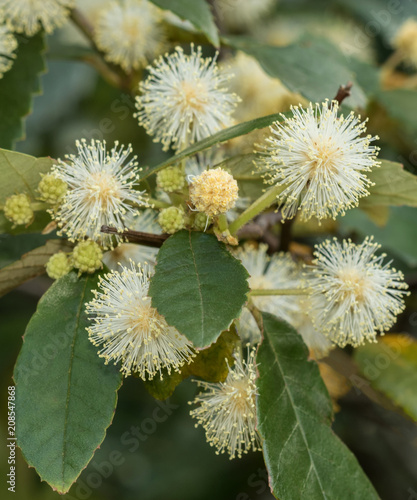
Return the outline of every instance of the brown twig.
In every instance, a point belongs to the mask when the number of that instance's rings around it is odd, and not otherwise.
[[[162,245],[170,235],[166,234],[159,235],[131,230],[127,230],[122,232],[118,232],[116,228],[103,225],[101,228],[101,232],[106,234],[110,234],[119,236],[125,241],[132,243],[142,244],[147,246],[156,248],[160,248]]]
[[[279,247],[279,251],[283,252],[287,252],[289,249],[290,244],[292,240],[292,228],[296,218],[296,216],[295,215],[292,219],[288,219],[283,222],[281,230]]]
[[[338,90],[336,95],[333,100],[333,101],[337,101],[339,105],[348,97],[351,95],[351,91],[353,84],[352,82],[348,82],[346,85],[341,85]]]

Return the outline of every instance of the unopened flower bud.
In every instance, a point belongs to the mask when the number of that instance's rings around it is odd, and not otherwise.
[[[93,273],[98,269],[102,268],[102,260],[103,254],[102,250],[99,245],[95,242],[91,240],[87,240],[81,242],[74,248],[72,256],[73,266],[81,272],[89,273]]]
[[[40,195],[40,199],[52,205],[56,205],[62,200],[66,193],[68,187],[66,182],[52,174],[48,174],[43,176],[38,186],[38,191]]]
[[[168,193],[175,191],[180,190],[185,186],[186,182],[184,172],[181,167],[169,167],[157,173],[157,186],[164,191]]]
[[[60,252],[51,256],[46,265],[46,271],[48,276],[53,279],[58,279],[67,274],[72,270],[72,266],[68,254]]]
[[[173,234],[178,231],[185,227],[185,221],[184,214],[183,210],[176,207],[169,207],[161,211],[158,217],[158,221],[164,233]]]
[[[14,223],[16,225],[25,225],[29,224],[32,220],[34,215],[33,211],[31,207],[31,202],[29,198],[26,194],[16,194],[18,195],[13,195],[6,199],[4,207],[4,213],[7,219]]]

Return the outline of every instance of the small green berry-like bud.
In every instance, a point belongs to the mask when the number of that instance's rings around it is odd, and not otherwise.
[[[185,186],[186,182],[184,172],[181,167],[169,167],[157,173],[157,186],[164,191],[168,193],[175,191],[180,190]]]
[[[38,186],[38,191],[40,194],[40,199],[52,205],[55,205],[59,203],[65,195],[68,187],[66,182],[52,174],[48,174],[43,176]]]
[[[184,214],[183,210],[176,207],[169,207],[161,211],[158,217],[158,221],[164,233],[172,234],[184,228],[185,226],[185,221]]]
[[[46,271],[49,277],[53,279],[58,279],[63,276],[69,273],[72,269],[68,253],[59,252],[51,256],[46,265]]]
[[[103,254],[102,250],[99,245],[95,242],[91,240],[82,241],[74,248],[72,256],[73,266],[81,271],[79,272],[94,273],[98,269],[102,268],[102,260]]]
[[[29,198],[26,194],[19,194],[17,195],[13,195],[6,199],[4,207],[4,213],[7,219],[14,223],[16,225],[24,225],[29,224],[32,220],[34,215],[33,211],[31,207],[31,202]]]
[[[212,220],[213,219],[205,214],[206,213],[200,212],[202,213],[197,213],[194,220],[194,228],[198,231],[205,231],[206,228],[211,224]]]

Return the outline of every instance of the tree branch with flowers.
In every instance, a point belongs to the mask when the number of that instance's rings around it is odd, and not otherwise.
[[[278,23],[281,6],[272,0],[195,0],[125,0],[89,10],[71,0],[0,0],[0,109],[5,117],[0,129],[0,171],[5,180],[0,187],[0,228],[5,244],[0,253],[0,293],[4,295],[34,277],[48,275],[47,288],[26,328],[13,374],[16,391],[16,441],[26,461],[51,488],[62,494],[75,491],[83,473],[110,430],[121,386],[131,382],[142,387],[156,400],[166,400],[188,385],[194,389],[185,426],[200,427],[213,451],[235,460],[262,452],[271,495],[280,499],[379,499],[380,485],[370,480],[353,452],[331,428],[337,411],[343,416],[343,398],[368,364],[395,344],[397,351],[389,365],[368,380],[366,394],[407,418],[417,420],[417,392],[408,382],[417,376],[417,347],[411,331],[402,334],[404,312],[413,307],[407,278],[417,263],[415,248],[394,236],[397,219],[414,220],[417,203],[417,178],[412,162],[395,162],[410,146],[409,132],[417,128],[402,98],[415,99],[416,23],[409,18],[391,37],[392,51],[377,68],[373,51],[363,59],[346,55],[332,37],[312,33],[282,42],[274,41],[284,28],[258,28],[269,14]],[[52,147],[39,158],[16,148],[46,63],[45,55],[56,40],[48,35],[64,26],[69,22],[84,36],[82,48],[69,45],[70,57],[92,65],[106,89],[106,106],[112,110],[111,92],[128,92],[130,125],[116,127],[121,139],[80,137],[67,150]],[[294,13],[281,12],[290,27]],[[343,360],[355,368],[349,378]],[[403,264],[406,276],[395,266]],[[59,42],[56,55],[66,44]],[[7,262],[8,252],[17,258]]]

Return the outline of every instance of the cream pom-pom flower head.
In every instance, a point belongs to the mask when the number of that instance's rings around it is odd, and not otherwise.
[[[220,18],[229,26],[233,28],[244,28],[253,25],[270,11],[277,2],[277,0],[215,0],[215,6]]]
[[[383,333],[392,327],[398,314],[404,310],[404,298],[408,285],[404,283],[402,273],[390,268],[389,263],[383,265],[384,254],[379,256],[375,255],[380,246],[367,237],[362,244],[357,245],[348,240],[341,242],[328,240],[316,247],[314,264],[306,276],[311,291],[309,313],[316,328],[332,341],[342,347],[348,344],[357,346],[367,341],[375,341],[377,332]]]
[[[4,75],[12,66],[14,60],[16,56],[14,52],[18,45],[17,40],[6,25],[2,25],[4,26],[0,26],[0,80]]]
[[[146,206],[142,193],[136,190],[139,178],[136,157],[128,160],[132,150],[131,145],[125,149],[116,142],[113,148],[107,153],[106,143],[92,140],[89,145],[85,140],[75,142],[79,154],[66,156],[68,163],[59,160],[59,164],[54,166],[52,173],[66,183],[68,187],[65,195],[57,209],[51,210],[51,214],[61,228],[61,232],[67,235],[71,241],[81,240],[87,237],[99,243],[105,248],[113,248],[112,236],[101,233],[101,225],[116,227],[118,232],[124,232],[126,217],[136,214],[138,206]]]
[[[226,212],[234,207],[238,198],[238,185],[234,177],[220,167],[204,171],[200,175],[193,177],[189,188],[190,200],[194,206],[199,212],[203,212],[208,216],[216,216]]]
[[[122,3],[112,2],[102,10],[98,18],[95,30],[95,38],[97,45],[104,53],[107,60],[120,65],[127,72],[143,67],[152,59],[161,52],[164,39],[163,31],[160,23],[161,17],[156,7],[146,0],[127,0]]]
[[[331,217],[335,218],[339,213],[344,214],[345,210],[357,205],[360,198],[369,194],[368,187],[373,185],[365,173],[380,164],[377,160],[378,147],[370,144],[378,137],[365,136],[366,122],[361,122],[359,117],[352,112],[346,117],[338,114],[339,108],[337,101],[327,102],[320,104],[310,104],[306,110],[299,106],[292,108],[293,117],[288,118],[283,116],[283,122],[275,122],[271,128],[272,133],[262,151],[260,165],[266,170],[265,181],[270,184],[282,186],[283,190],[278,196],[278,201],[282,203],[283,218],[293,218],[300,211],[302,219],[307,220],[314,216],[320,219]]]
[[[413,19],[409,19],[404,22],[397,32],[393,40],[393,45],[399,52],[402,58],[413,67],[417,68],[417,20]]]
[[[136,372],[143,380],[154,378],[158,372],[162,379],[162,370],[166,368],[169,374],[172,370],[180,371],[181,366],[190,362],[195,354],[191,343],[173,327],[168,326],[165,320],[151,305],[151,300],[148,294],[150,278],[152,272],[149,266],[136,266],[132,262],[130,268],[122,266],[121,272],[113,271],[104,276],[100,281],[99,285],[100,291],[95,291],[95,298],[86,305],[87,313],[91,314],[92,324],[88,329],[90,341],[96,346],[101,346],[99,356],[104,358],[106,364],[111,361],[115,364],[121,361],[121,372],[126,376]]]
[[[260,439],[256,429],[256,366],[254,362],[255,350],[251,350],[248,361],[242,360],[241,355],[235,355],[235,364],[229,371],[225,383],[210,383],[198,381],[198,386],[206,390],[194,399],[193,403],[200,405],[190,412],[191,416],[197,419],[198,425],[203,425],[208,443],[216,448],[216,453],[228,453],[231,459],[236,457],[241,458],[242,454],[261,449]]]
[[[267,254],[268,245],[260,244],[258,248],[247,245],[238,249],[235,253],[250,275],[249,284],[252,290],[288,288],[297,288],[299,284],[300,271],[299,267],[293,260],[290,254],[281,253],[275,254],[270,258]],[[259,309],[276,315],[293,325],[300,314],[300,309],[298,297],[286,295],[270,295],[268,296],[253,296],[251,300],[255,306]],[[246,341],[257,344],[261,339],[261,333],[252,315],[245,306],[238,321],[238,327],[239,335]]]
[[[150,75],[140,86],[141,96],[136,98],[137,116],[139,122],[153,138],[157,142],[161,142],[165,151],[171,146],[176,149],[182,149],[194,142],[204,138],[225,127],[231,125],[231,115],[236,106],[239,99],[235,94],[229,92],[227,84],[230,77],[218,68],[215,58],[203,58],[200,47],[195,50],[191,44],[191,54],[187,55],[181,48],[177,47],[175,52],[159,59],[153,65],[148,68]]]
[[[51,33],[56,27],[62,26],[67,19],[70,13],[70,9],[75,6],[75,0],[0,0],[0,10],[5,21],[12,27],[13,31],[20,33],[24,33],[29,36],[32,36],[43,28],[47,33]]]

